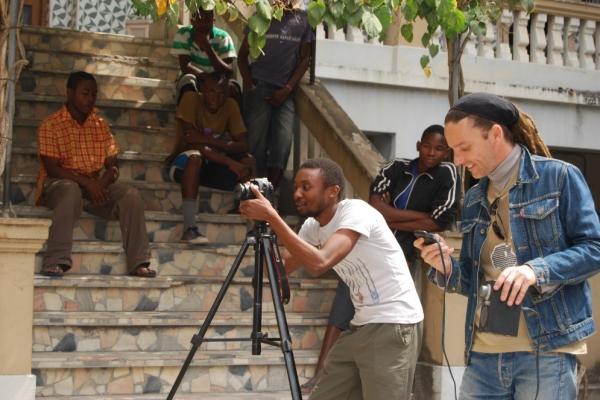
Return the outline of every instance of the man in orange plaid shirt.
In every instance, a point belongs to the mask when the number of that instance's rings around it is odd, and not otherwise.
[[[72,266],[71,256],[74,226],[83,209],[93,214],[109,219],[119,219],[129,274],[141,277],[155,277],[157,272],[149,268],[150,253],[144,217],[144,205],[137,190],[125,184],[116,183],[119,173],[117,162],[118,147],[105,120],[97,115],[94,109],[97,93],[97,85],[93,75],[80,71],[70,74],[67,83],[67,102],[62,108],[45,119],[38,129],[38,151],[42,164],[38,175],[36,204],[48,206],[52,211],[52,221],[41,273],[48,276],[60,276]]]

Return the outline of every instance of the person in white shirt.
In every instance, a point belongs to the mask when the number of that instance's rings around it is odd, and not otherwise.
[[[310,398],[314,400],[337,399],[409,399],[420,345],[423,311],[402,250],[382,215],[367,203],[356,199],[343,199],[344,177],[340,167],[330,159],[310,159],[302,164],[295,177],[294,201],[299,214],[307,218],[298,234],[293,231],[256,187],[252,186],[256,199],[241,202],[240,213],[248,218],[268,222],[285,248],[283,259],[288,274],[301,267],[317,276],[333,268],[350,289],[355,315],[351,323],[351,329],[343,333],[330,351],[322,374]]]

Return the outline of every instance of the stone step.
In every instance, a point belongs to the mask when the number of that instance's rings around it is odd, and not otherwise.
[[[244,400],[248,399],[257,400],[291,400],[292,398],[289,390],[285,391],[256,391],[244,393],[245,392],[213,393],[202,393],[202,400]],[[138,395],[103,395],[102,400],[165,400],[165,394],[140,394]],[[60,396],[46,396],[40,397],[46,400],[95,400],[98,398],[94,395],[89,396],[70,396],[66,397]],[[193,394],[177,393],[173,400],[198,400],[198,394]]]
[[[152,265],[157,266],[159,276],[171,276],[188,275],[214,277],[225,277],[229,271],[242,245],[209,245],[199,246],[183,243],[150,243]],[[126,265],[124,252],[120,242],[87,241],[77,241],[73,243],[72,266],[69,274],[104,275],[126,275]],[[252,276],[254,269],[254,251],[251,246],[242,260],[238,274],[240,276]],[[36,255],[35,268],[36,274],[40,271],[44,250]],[[306,278],[310,275],[302,268],[294,272],[294,276]],[[335,278],[336,274],[332,271],[322,275],[328,278]],[[283,251],[281,245],[279,250]]]
[[[113,312],[36,312],[34,315],[33,352],[53,351],[57,352],[156,351],[189,351],[191,338],[198,332],[206,317],[206,312],[121,312],[117,314]],[[327,313],[289,313],[286,318],[295,349],[319,349],[327,321]],[[249,338],[252,331],[252,312],[218,312],[210,325],[205,338]],[[208,342],[201,345],[200,350],[244,350],[251,351],[251,341],[231,341],[229,342]],[[261,331],[274,338],[279,336],[277,322],[274,313],[263,313]]]
[[[101,115],[106,119],[107,123],[114,125],[136,127],[153,127],[151,128],[169,127],[174,130],[175,124],[174,105],[137,101],[115,100],[101,100],[97,101],[96,105]],[[16,97],[15,119],[42,119],[56,111],[64,104],[65,100],[64,96],[41,96],[24,93],[19,93]]]
[[[188,352],[98,352],[94,353],[80,352],[67,353],[53,352],[35,352],[32,361],[33,372],[37,377],[37,397],[56,396],[72,396],[77,395],[100,396],[121,394],[126,395],[148,393],[168,393]],[[247,351],[197,351],[177,393],[233,393],[259,391],[283,391],[290,390],[282,354],[278,349],[264,348],[261,355],[253,356]],[[314,365],[317,361],[318,351],[312,350],[296,350],[294,354],[299,382],[303,383],[314,374]]]
[[[172,149],[175,138],[175,126],[162,127],[142,126],[134,127],[127,123],[123,125],[115,124],[110,123],[110,128],[118,143],[121,151],[130,151],[142,153],[169,153]],[[46,115],[39,115],[32,119],[19,119],[15,120],[13,138],[15,146],[28,147],[33,147],[37,148],[37,129]]]
[[[71,51],[67,49],[48,49],[27,45],[25,47],[27,60],[29,61],[27,68],[49,71],[84,71],[96,75],[108,75],[124,77],[132,77],[162,79],[174,83],[179,73],[178,59],[174,56],[168,55],[163,58],[157,58],[153,56],[134,57],[114,54],[90,54],[89,52]]]
[[[158,79],[105,75],[97,74],[96,78],[98,90],[98,100],[106,100],[111,101],[120,100],[149,102],[170,105],[175,105],[175,82]],[[36,68],[29,68],[22,72],[17,83],[17,93],[24,93],[42,96],[66,96],[66,84],[69,72],[58,70],[44,70]]]
[[[105,311],[117,312],[128,311],[177,311],[188,312],[209,310],[223,283],[223,277],[172,276],[168,277],[161,276],[151,279],[145,279],[127,276],[95,276],[67,274],[60,279],[35,275],[34,312],[55,311],[78,311],[82,312]],[[333,279],[298,278],[291,277],[289,281],[290,291],[290,302],[285,306],[286,312],[329,312],[338,281]],[[252,278],[237,275],[234,279],[221,303],[219,310],[237,312],[251,310],[254,297],[251,282]],[[270,289],[265,278],[263,293],[263,311],[268,312],[273,311]]]
[[[141,180],[132,180],[119,178],[119,182],[128,184],[138,189],[143,200],[146,211],[179,213],[181,209],[181,198],[180,185],[173,182],[149,182]],[[226,214],[234,208],[234,195],[232,191],[223,191],[202,186],[199,188],[198,201],[198,212],[203,213],[207,213]],[[25,176],[14,176],[11,179],[11,204],[18,205],[33,206],[35,203],[35,189],[36,177],[31,175]],[[147,173],[154,173],[158,174],[162,173],[161,169],[156,165],[156,170],[148,169]]]
[[[221,214],[201,213],[196,215],[196,221],[200,232],[207,237],[210,243],[217,244],[241,244],[246,237],[248,230],[253,227],[253,223],[236,214]],[[154,211],[145,211],[146,225],[150,242],[179,242],[183,231],[182,216],[178,214]],[[83,212],[74,229],[74,239],[87,241],[92,240],[114,241],[121,242],[121,235],[118,221],[108,221],[85,212]],[[12,208],[18,217],[43,218],[50,218],[51,212],[47,208],[18,205]],[[288,216],[284,218],[288,224],[295,227],[299,224],[299,217]],[[197,244],[198,248],[203,246]]]
[[[141,153],[134,151],[126,150],[122,150],[118,156],[120,179],[134,181],[143,181],[149,183],[159,183],[170,182],[166,174],[164,161],[167,153]],[[13,146],[12,151],[12,176],[28,176],[33,177],[37,176],[40,164],[37,152],[37,145],[25,147],[23,146]]]
[[[51,52],[58,50],[98,56],[100,55],[113,56],[117,55],[131,57],[151,57],[155,59],[171,59],[170,51],[171,43],[163,40],[152,40],[124,35],[86,32],[59,28],[22,27],[20,34],[21,41],[26,49],[45,50]]]

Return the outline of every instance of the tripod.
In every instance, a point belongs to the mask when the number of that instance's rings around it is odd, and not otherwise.
[[[302,400],[289,332],[283,305],[289,301],[289,287],[277,245],[275,235],[269,232],[267,222],[261,221],[256,223],[254,229],[248,233],[237,256],[198,333],[191,338],[192,347],[168,395],[167,400],[172,400],[197,350],[203,342],[222,341],[252,341],[252,355],[260,355],[262,343],[282,348],[283,355],[293,400]],[[228,338],[204,339],[205,335],[250,245],[254,247],[255,255],[252,284],[254,292],[253,313],[253,326],[250,338]],[[267,333],[261,332],[262,304],[263,263],[266,263],[268,275],[274,307],[280,338],[269,338]]]

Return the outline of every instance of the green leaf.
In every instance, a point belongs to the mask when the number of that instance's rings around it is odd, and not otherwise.
[[[268,0],[258,0],[256,4],[256,7],[257,13],[265,19],[270,21],[272,17],[272,8]]]
[[[433,44],[429,46],[429,53],[432,59],[433,58],[439,53],[439,45],[435,44]]]
[[[248,21],[248,26],[250,30],[261,36],[265,35],[270,25],[270,20],[267,20],[255,13]]]
[[[281,21],[282,17],[283,17],[284,9],[281,5],[277,4],[273,8],[273,18],[279,21]]]
[[[431,35],[429,32],[425,32],[421,38],[421,42],[423,46],[423,47],[427,47],[431,39]]]
[[[390,26],[391,22],[392,24],[393,16],[392,12],[390,9],[387,5],[383,5],[378,8],[374,12],[377,17],[381,23],[384,31],[385,30]]]
[[[385,4],[385,0],[367,0],[364,2],[373,8],[371,9],[375,9]]]
[[[256,1],[257,0],[244,0],[245,4],[248,5],[254,5]]]
[[[256,59],[263,55],[264,53],[261,48],[253,47],[249,47],[249,51],[250,55],[253,59]]]
[[[359,11],[357,10],[362,10],[362,4],[361,0],[344,0],[345,8],[348,15],[354,14]]]
[[[401,1],[402,0],[391,0],[390,3],[390,5],[393,10],[397,10],[400,5]]]
[[[402,11],[407,21],[414,21],[417,16],[418,12],[418,6],[416,0],[406,0],[402,7]]]
[[[314,28],[321,23],[326,10],[326,6],[323,0],[313,0],[308,4],[307,15],[308,13],[308,18],[310,25]]]
[[[215,0],[200,0],[200,5],[202,9],[207,11],[214,10],[215,6]]]
[[[238,19],[239,15],[239,11],[234,5],[230,4],[228,4],[228,7],[229,21],[232,22]]]
[[[228,10],[228,6],[226,2],[223,0],[217,0],[215,5],[215,9],[216,13],[220,16],[224,15]]]
[[[262,49],[266,44],[266,37],[263,35],[261,36],[251,31],[248,34],[248,43],[250,47],[256,47]]]
[[[402,37],[408,42],[412,42],[413,38],[413,27],[412,23],[402,24],[400,31],[401,30]]]
[[[383,29],[382,25],[378,18],[370,11],[364,11],[361,19],[362,23],[362,27],[366,33],[369,38],[378,37],[381,33]]]
[[[328,5],[328,10],[331,15],[336,19],[340,18],[344,15],[345,5],[343,1],[337,1],[333,2],[329,2]]]
[[[343,19],[349,24],[353,26],[359,26],[362,20],[363,12],[364,14],[364,9],[360,8],[355,12],[350,14],[350,13],[345,12]]]
[[[420,59],[420,64],[423,69],[428,65],[430,61],[430,57],[427,55],[423,55]]]

